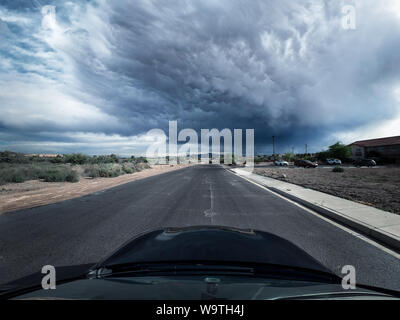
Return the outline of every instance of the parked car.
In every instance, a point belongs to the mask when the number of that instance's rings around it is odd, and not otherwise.
[[[354,165],[357,167],[365,166],[370,167],[376,166],[376,164],[375,160],[371,159],[359,159],[354,162]]]
[[[314,168],[318,167],[318,163],[309,161],[310,160],[295,160],[294,163],[295,166],[307,168]]]
[[[274,162],[276,166],[287,166],[290,164],[286,161],[282,160],[277,160]]]
[[[342,163],[340,159],[328,159],[326,160],[329,165],[341,165]]]

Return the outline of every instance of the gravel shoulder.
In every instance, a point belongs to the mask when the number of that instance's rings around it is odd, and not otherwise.
[[[282,168],[272,167],[270,168],[256,168],[254,172],[261,175],[295,184],[339,197],[375,207],[393,213],[400,214],[400,168],[345,168],[344,172],[334,172],[329,168],[306,169],[302,168]]]
[[[64,182],[57,182],[51,183],[38,180],[32,180],[21,183],[11,183],[0,186],[0,214],[6,212],[35,207],[78,197],[110,188],[122,184],[167,172],[183,168],[189,166],[188,164],[182,164],[178,165],[155,165],[148,169],[142,171],[111,178],[83,178],[78,182],[74,183]]]

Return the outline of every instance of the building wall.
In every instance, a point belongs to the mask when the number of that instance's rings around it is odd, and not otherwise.
[[[352,153],[352,157],[355,161],[357,159],[361,159],[365,158],[365,148],[360,146],[354,145],[352,145],[351,148]]]
[[[400,145],[387,145],[389,146],[371,147],[366,148],[367,153],[370,152],[376,152],[383,156],[392,157],[396,157],[400,156]]]
[[[400,145],[391,145],[375,147],[365,147],[354,145],[351,146],[352,155],[352,159],[355,160],[367,158],[372,158],[384,164],[388,163],[389,164],[395,164],[400,165]]]

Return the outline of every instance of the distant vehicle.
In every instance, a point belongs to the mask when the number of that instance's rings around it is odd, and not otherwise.
[[[318,164],[316,162],[312,162],[308,160],[295,160],[294,163],[295,166],[307,168],[314,168],[318,167]]]
[[[340,159],[328,159],[326,160],[329,165],[341,165],[342,163]]]
[[[274,162],[276,166],[287,166],[290,164],[286,161],[282,160],[277,160]]]
[[[355,166],[358,167],[364,166],[371,167],[376,166],[376,164],[375,160],[371,159],[359,159],[361,160],[356,160],[354,163]]]

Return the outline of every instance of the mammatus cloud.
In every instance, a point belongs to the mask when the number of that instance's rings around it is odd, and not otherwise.
[[[300,152],[306,142],[312,151],[341,139],[348,143],[353,136],[373,137],[383,131],[379,128],[388,120],[399,117],[399,86],[400,10],[395,1],[353,1],[357,15],[357,29],[347,31],[341,27],[343,2],[309,0],[298,4],[293,1],[242,1],[238,0],[206,1],[104,1],[50,1],[55,7],[56,17],[43,16],[39,1],[10,1],[0,6],[1,53],[0,68],[0,146],[39,151],[83,151],[102,154],[105,148],[119,154],[141,152],[143,144],[140,140],[149,129],[156,128],[168,129],[168,120],[178,120],[179,128],[243,128],[255,128],[256,152],[270,152],[270,136],[277,136],[278,152],[285,152],[293,146]],[[120,138],[131,147],[122,150]],[[384,133],[399,134],[393,125],[393,131]]]

